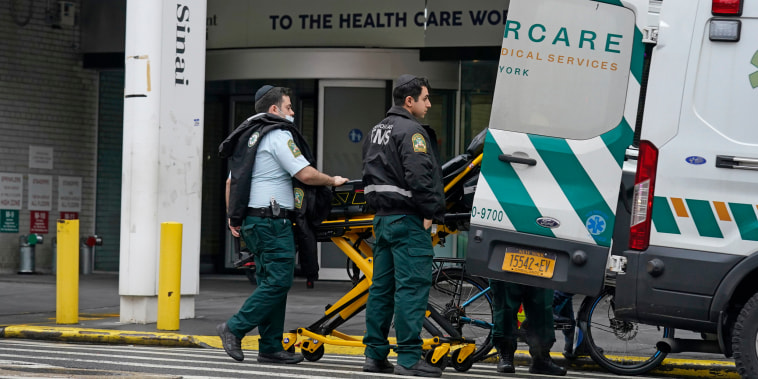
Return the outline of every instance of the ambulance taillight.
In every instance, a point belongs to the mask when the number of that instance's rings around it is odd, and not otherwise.
[[[639,147],[638,164],[635,179],[634,194],[632,208],[629,248],[635,250],[645,250],[649,246],[650,234],[652,219],[652,209],[658,154],[658,149],[649,141],[642,140]]]
[[[742,12],[742,6],[743,0],[712,0],[712,14],[719,16],[740,16]]]

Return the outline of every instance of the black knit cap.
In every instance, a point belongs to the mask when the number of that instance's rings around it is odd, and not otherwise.
[[[397,88],[408,83],[417,78],[416,76],[408,74],[403,74],[397,78],[395,87],[393,88]]]
[[[255,100],[256,102],[272,89],[274,88],[274,86],[268,85],[263,85],[255,94]]]

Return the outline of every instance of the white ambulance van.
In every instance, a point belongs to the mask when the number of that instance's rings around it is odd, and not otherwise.
[[[471,213],[467,267],[475,275],[594,296],[601,290],[609,263],[616,271],[615,313],[621,319],[702,333],[703,340],[665,339],[658,344],[661,351],[718,351],[734,358],[742,376],[758,378],[758,117],[758,0],[511,0],[504,34],[490,124],[484,148],[484,158]],[[631,145],[636,128],[640,139],[628,249],[613,248],[619,256],[610,255],[625,150]],[[660,14],[650,18],[650,3],[660,4]]]

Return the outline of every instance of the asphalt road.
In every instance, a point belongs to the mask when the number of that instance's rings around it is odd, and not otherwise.
[[[362,372],[363,356],[332,355],[328,354],[316,362],[305,361],[297,365],[280,365],[258,364],[255,352],[247,352],[245,361],[237,362],[228,357],[222,349],[181,348],[119,345],[92,345],[9,339],[0,340],[0,378],[44,377],[49,378],[94,378],[105,377],[130,378],[306,378],[314,379],[327,378],[377,378],[398,377],[390,374],[372,374]],[[477,363],[468,372],[458,372],[449,367],[444,371],[443,378],[491,378],[499,375],[493,363]],[[617,376],[601,371],[570,370],[566,378],[661,378],[655,375],[632,376]],[[509,376],[525,378],[545,376],[529,375],[527,365],[518,365],[516,374]]]

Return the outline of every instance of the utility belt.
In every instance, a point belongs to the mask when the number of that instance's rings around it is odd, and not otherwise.
[[[283,209],[279,209],[278,215],[274,215],[272,210],[270,207],[262,208],[253,208],[247,207],[247,217],[260,217],[265,218],[285,219],[293,220],[295,215],[295,210]]]

